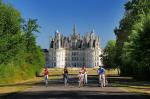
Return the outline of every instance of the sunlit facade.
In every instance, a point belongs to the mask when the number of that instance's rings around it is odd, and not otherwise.
[[[100,57],[101,53],[100,42],[99,36],[96,36],[94,30],[93,30],[89,33],[83,36],[79,36],[81,35],[76,31],[76,27],[74,25],[73,32],[70,36],[65,36],[57,30],[55,33],[55,37],[50,39],[50,46],[48,52],[48,60],[46,65],[49,67],[63,68],[64,66],[71,67],[80,67],[85,66],[90,68],[94,67],[98,67],[98,66],[102,65]]]

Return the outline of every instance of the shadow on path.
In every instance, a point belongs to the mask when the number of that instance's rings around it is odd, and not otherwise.
[[[32,88],[32,89],[24,91],[25,92],[16,93],[18,94],[14,93],[10,94],[3,97],[0,97],[0,99],[150,99],[150,95],[140,95],[133,93],[129,93],[119,89],[118,87],[112,84],[115,83],[125,83],[130,85],[131,84],[135,84],[133,80],[129,78],[125,77],[124,78],[116,77],[108,77],[108,79],[109,85],[105,88],[96,87],[98,86],[98,77],[95,75],[89,75],[88,78],[88,85],[82,88],[78,88],[78,80],[77,75],[70,75],[69,78],[69,85],[68,87],[64,87],[63,81],[62,78],[57,79],[53,80],[49,80],[49,86],[46,88],[43,81],[31,84],[27,83],[22,83],[24,84],[28,84],[35,87]]]
[[[99,91],[101,92],[97,91],[39,91],[35,92],[28,92],[20,93],[20,94],[15,96],[11,98],[6,98],[9,99],[149,99],[150,97],[147,95],[140,95],[128,93],[120,92],[107,92],[103,91],[105,92]]]

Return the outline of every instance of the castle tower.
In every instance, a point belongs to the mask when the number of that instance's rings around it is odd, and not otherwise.
[[[61,35],[59,31],[57,29],[55,33],[56,41],[56,48],[61,48]]]

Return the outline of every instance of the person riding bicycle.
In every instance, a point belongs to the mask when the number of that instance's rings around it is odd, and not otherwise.
[[[84,74],[83,84],[87,84],[88,83],[87,78],[87,71],[85,66],[83,66],[80,71],[80,73],[81,71],[83,75]]]
[[[82,87],[83,87],[84,77],[84,75],[82,71],[79,71],[78,78],[79,76],[79,88]]]
[[[65,86],[67,86],[68,80],[68,70],[66,66],[64,67],[63,76]]]
[[[104,87],[105,85],[105,69],[101,66],[100,65],[98,70],[97,70],[99,77],[99,83],[101,83],[101,87]]]
[[[49,71],[48,73],[48,68],[45,68],[44,73],[44,78],[46,86],[47,88],[48,82],[48,77]]]

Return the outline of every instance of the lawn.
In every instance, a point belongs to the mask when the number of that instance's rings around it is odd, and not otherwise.
[[[144,86],[140,85],[142,86],[128,86],[123,88],[122,86],[122,88],[128,91],[129,92],[137,93],[142,94],[149,94],[150,96],[150,86]]]
[[[52,75],[62,75],[63,73],[63,68],[49,68],[48,71],[49,69],[49,73],[50,77]],[[97,75],[97,68],[87,68],[87,71],[88,75]],[[70,74],[78,74],[81,68],[68,68],[69,75]],[[117,76],[118,76],[116,68],[115,70],[106,70],[106,75]],[[42,76],[44,73],[44,68],[40,75]]]

